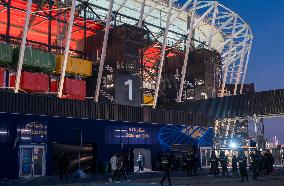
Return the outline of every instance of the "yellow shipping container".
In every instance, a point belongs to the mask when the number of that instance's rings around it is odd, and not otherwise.
[[[154,97],[151,95],[144,95],[144,104],[151,105],[153,105],[154,101]]]
[[[66,71],[67,74],[79,75],[84,76],[91,76],[92,74],[92,62],[90,61],[77,58],[75,58],[68,56]],[[60,73],[62,69],[62,65],[64,60],[64,55],[60,55],[56,57],[56,73]]]

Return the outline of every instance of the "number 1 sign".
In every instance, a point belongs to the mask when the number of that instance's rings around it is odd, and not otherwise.
[[[141,106],[141,81],[140,77],[136,75],[132,75],[128,73],[116,72],[115,75],[115,103],[123,105],[140,106]]]

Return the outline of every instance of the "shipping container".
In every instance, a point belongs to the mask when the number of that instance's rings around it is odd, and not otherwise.
[[[49,88],[49,76],[45,74],[37,73],[26,72],[22,72],[21,77],[21,89],[26,91],[29,92],[48,92]]]
[[[16,73],[14,72],[9,72],[9,78],[8,83],[8,87],[11,88],[15,87]]]
[[[155,98],[151,95],[149,95],[145,94],[144,97],[144,104],[151,105],[153,105],[154,99]]]
[[[39,72],[50,73],[54,72],[55,68],[55,57],[53,54],[39,50],[31,48],[32,47],[26,47],[25,51],[23,67],[24,70],[34,71]],[[15,48],[13,54],[13,60],[15,65],[17,65],[19,57],[20,48],[18,47],[19,48]]]
[[[92,74],[92,61],[85,60],[68,56],[66,69],[66,73],[72,75],[87,76],[91,76]],[[56,57],[56,73],[61,73],[64,59],[64,55],[60,55]]]
[[[63,88],[63,98],[76,99],[80,100],[84,100],[86,96],[86,82],[84,80],[80,80],[65,78]]]
[[[4,87],[5,83],[5,78],[4,77],[5,73],[5,69],[0,67],[0,87]]]
[[[54,92],[52,93],[57,92],[58,92],[58,80],[55,79],[51,77],[50,80],[50,92]]]
[[[0,66],[8,66],[12,64],[13,60],[12,61],[13,51],[12,46],[8,44],[2,43],[0,43]]]
[[[22,71],[21,76],[20,89],[21,89],[28,92],[48,92],[49,88],[49,76],[45,74],[38,73],[34,73]],[[14,72],[10,72],[12,73],[9,73],[9,87],[11,88],[15,87],[16,74]]]

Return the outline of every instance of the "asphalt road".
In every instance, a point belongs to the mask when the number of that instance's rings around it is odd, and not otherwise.
[[[130,182],[123,181],[119,183],[109,183],[108,179],[109,175],[92,175],[87,178],[82,179],[69,176],[68,180],[60,181],[58,177],[52,176],[38,178],[34,178],[26,180],[0,180],[0,185],[7,186],[7,185],[14,186],[22,185],[35,186],[121,186],[160,186],[160,180],[163,174],[162,172],[149,172],[147,173],[134,173],[129,176]],[[278,169],[271,175],[258,178],[258,181],[253,181],[250,176],[250,182],[240,182],[240,177],[235,177],[225,178],[221,177],[217,178],[206,174],[192,177],[187,177],[184,172],[172,172],[172,182],[173,186],[237,186],[284,186],[284,169]],[[166,180],[163,185],[167,185]]]

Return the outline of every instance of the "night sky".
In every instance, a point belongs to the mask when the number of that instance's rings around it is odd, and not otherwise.
[[[251,53],[250,62],[248,68],[247,78],[245,82],[250,83],[255,83],[256,91],[279,89],[284,89],[284,11],[284,0],[219,0],[219,2],[225,5],[240,15],[250,26],[254,35],[253,46]],[[284,143],[284,118],[277,118],[273,119],[264,119],[265,127],[265,134],[270,140],[275,135],[279,138],[280,143]]]
[[[218,0],[218,1],[237,13],[249,24],[254,35],[253,46],[250,57],[247,76],[245,83],[255,83],[256,91],[260,91],[278,89],[284,89],[284,11],[284,0]],[[275,134],[279,139],[279,143],[284,143],[284,116],[283,118],[269,119],[265,119],[265,134],[270,140]]]

